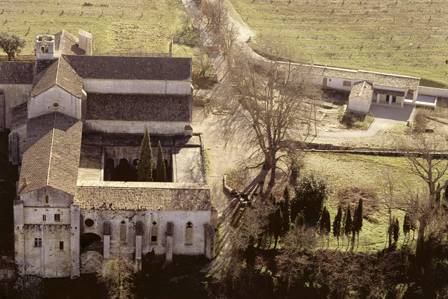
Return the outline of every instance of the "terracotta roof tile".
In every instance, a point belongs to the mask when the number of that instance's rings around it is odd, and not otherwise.
[[[82,97],[82,80],[71,67],[64,58],[60,58],[54,61],[50,66],[39,75],[33,88],[31,94],[33,97],[38,95],[44,92],[52,87],[57,85],[66,91],[73,95],[77,97]]]
[[[0,61],[0,84],[32,84],[33,80],[33,74],[34,62],[6,61]]]
[[[81,140],[82,132],[82,122],[59,113],[53,113],[29,120],[27,125],[28,129],[27,135],[29,136],[27,148],[23,155],[19,184],[19,193],[22,194],[48,186],[65,192],[74,195],[76,190],[76,185],[80,155]]]
[[[86,56],[64,55],[64,56],[76,72],[83,78],[101,79],[134,80],[191,80],[191,66],[192,62],[191,58],[169,57],[136,57],[130,56],[126,57],[122,56]]]
[[[87,108],[86,119],[95,120],[116,120],[139,121],[191,121],[191,108],[190,110],[191,99],[191,95],[154,95],[132,94],[99,94],[89,93],[87,97]]]
[[[152,183],[130,182],[95,182],[95,184],[78,186],[76,192],[74,203],[83,209],[133,210],[162,210],[166,211],[175,210],[211,210],[210,192],[209,188],[196,185],[192,185],[172,183]]]

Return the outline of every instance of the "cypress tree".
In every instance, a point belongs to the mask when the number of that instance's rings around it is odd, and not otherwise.
[[[328,210],[326,210],[325,215],[325,227],[326,235],[328,236],[330,234],[331,230],[331,219],[330,214]]]
[[[167,180],[167,172],[165,163],[164,159],[163,148],[162,148],[160,140],[159,139],[158,146],[158,154],[157,158],[156,175],[156,180],[160,182],[166,182]]]
[[[394,245],[396,245],[399,238],[400,229],[398,217],[397,219],[396,217],[394,222],[393,229],[393,233]]]
[[[325,206],[324,208],[321,216],[320,223],[320,233],[326,235],[327,235],[330,233],[331,229],[330,219],[330,215]]]
[[[281,211],[280,206],[277,206],[273,215],[272,232],[272,233],[274,237],[274,249],[276,248],[279,236],[281,235],[283,228],[282,224]]]
[[[408,213],[406,213],[403,220],[403,232],[406,238],[410,231],[412,226],[412,222]]]
[[[338,211],[334,219],[333,226],[333,235],[337,240],[339,243],[339,238],[341,234],[341,229],[342,213],[342,209],[340,205],[338,208]]]
[[[352,220],[350,208],[348,205],[346,211],[345,215],[344,228],[344,233],[347,237],[351,234],[353,225],[352,224]]]
[[[283,197],[284,201],[281,202],[281,212],[282,224],[283,228],[282,229],[283,233],[285,233],[289,230],[291,221],[290,214],[290,196],[288,188],[286,187],[284,191]]]
[[[363,203],[362,199],[359,199],[358,205],[355,212],[354,219],[354,224],[353,222],[354,227],[354,231],[359,234],[359,233],[362,229],[363,219]]]
[[[137,168],[137,175],[138,181],[153,181],[153,177],[152,173],[153,169],[152,152],[149,134],[146,128],[144,134],[142,141],[140,149],[140,156]]]
[[[448,201],[448,180],[446,183],[445,181],[446,188],[445,189],[444,196],[446,201]]]

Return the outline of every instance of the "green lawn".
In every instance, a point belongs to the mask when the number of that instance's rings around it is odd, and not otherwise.
[[[25,38],[28,43],[22,54],[32,54],[34,49],[34,40],[36,35],[44,33],[56,33],[63,28],[77,35],[79,28],[92,32],[94,36],[95,54],[118,53],[168,53],[169,42],[176,31],[181,25],[185,13],[180,0],[134,0],[130,1],[114,0],[73,0],[69,1],[51,0],[0,0],[0,32],[14,33]],[[191,49],[176,45],[174,49],[175,55],[182,56],[191,56]]]
[[[383,249],[386,243],[386,233],[388,225],[388,216],[386,207],[382,204],[382,200],[385,196],[387,176],[389,174],[394,185],[396,202],[406,198],[414,191],[425,190],[426,186],[419,178],[411,173],[408,162],[406,158],[369,156],[365,155],[331,154],[322,154],[308,153],[305,158],[305,171],[308,172],[312,171],[325,178],[330,186],[331,192],[327,205],[330,211],[332,222],[336,213],[339,202],[337,195],[340,190],[354,186],[374,191],[377,195],[377,209],[369,217],[369,221],[365,219],[360,237],[360,244],[358,249],[364,251],[375,251]],[[398,210],[393,213],[399,219],[401,228],[404,215],[404,213]],[[331,240],[331,246],[336,246],[336,240]],[[403,241],[403,234],[399,238]]]
[[[354,0],[242,0],[230,0],[244,21],[256,32],[257,36],[252,42],[253,47],[262,51],[296,60],[304,58],[308,61],[334,66],[347,67],[414,75],[448,85],[448,0],[421,0],[417,1],[399,0],[366,1]],[[425,80],[425,84],[437,84]]]

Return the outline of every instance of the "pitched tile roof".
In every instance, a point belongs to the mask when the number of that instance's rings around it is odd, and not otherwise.
[[[26,124],[27,120],[27,111],[28,113],[27,106],[27,102],[25,102],[12,108],[12,118],[11,123],[12,121],[12,127],[17,127],[21,125]]]
[[[36,81],[31,94],[33,97],[38,95],[46,91],[52,87],[57,85],[69,93],[77,97],[82,97],[82,80],[71,67],[64,58],[60,58],[54,61],[50,66],[37,76]]]
[[[92,184],[84,184],[77,187],[74,203],[83,209],[133,210],[162,210],[166,211],[175,210],[211,210],[210,191],[208,187],[189,184],[169,183],[115,182],[95,182]]]
[[[191,95],[155,95],[133,94],[102,94],[88,93],[87,100],[86,119],[95,120],[116,120],[139,121],[191,121],[191,108],[190,110],[191,99]]]
[[[364,100],[370,101],[372,100],[373,92],[373,88],[372,84],[366,81],[359,81],[361,82],[356,82],[353,86],[350,93],[349,100],[353,99],[354,97],[359,98],[366,99]]]
[[[83,78],[101,79],[134,80],[191,80],[191,66],[192,62],[191,58],[169,57],[134,57],[130,56],[126,57],[120,56],[84,56],[64,55],[64,57],[78,74]]]
[[[0,84],[32,84],[33,80],[33,70],[34,64],[33,62],[13,61],[0,61]]]
[[[27,135],[27,147],[23,155],[19,184],[19,194],[23,194],[29,192],[48,186],[52,187],[72,195],[75,195],[80,153],[82,130],[82,122],[59,113],[52,113],[29,120],[27,126],[28,130]]]

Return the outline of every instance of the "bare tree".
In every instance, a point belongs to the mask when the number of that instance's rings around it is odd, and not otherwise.
[[[440,136],[426,136],[422,134],[416,134],[411,145],[414,149],[408,151],[407,158],[409,162],[411,170],[414,174],[422,179],[428,185],[427,194],[418,196],[413,199],[415,208],[417,208],[419,224],[417,238],[417,255],[423,252],[424,243],[428,227],[438,227],[439,220],[443,217],[444,211],[441,204],[441,192],[448,187],[448,181],[443,182],[444,177],[448,174],[448,160],[436,159],[436,155],[443,151],[445,147]]]
[[[302,72],[295,69],[292,64],[278,63],[272,63],[266,67],[250,62],[238,61],[232,69],[231,78],[231,95],[220,105],[225,105],[227,111],[229,111],[225,126],[228,137],[244,133],[244,140],[253,150],[251,156],[252,168],[261,168],[259,174],[242,190],[242,194],[249,196],[256,191],[264,200],[269,197],[276,183],[278,170],[287,174],[292,163],[299,158],[302,143],[309,137],[315,120],[312,107],[313,102],[310,97],[316,96],[317,90],[308,82],[304,78]]]
[[[448,160],[436,159],[435,156],[443,151],[443,146],[441,143],[442,138],[438,136],[432,136],[428,137],[423,134],[414,134],[414,141],[412,145],[415,148],[412,150],[408,150],[407,156],[412,172],[423,180],[427,185],[430,198],[435,201],[442,190],[448,186],[448,182],[441,184],[444,176],[448,171]]]

